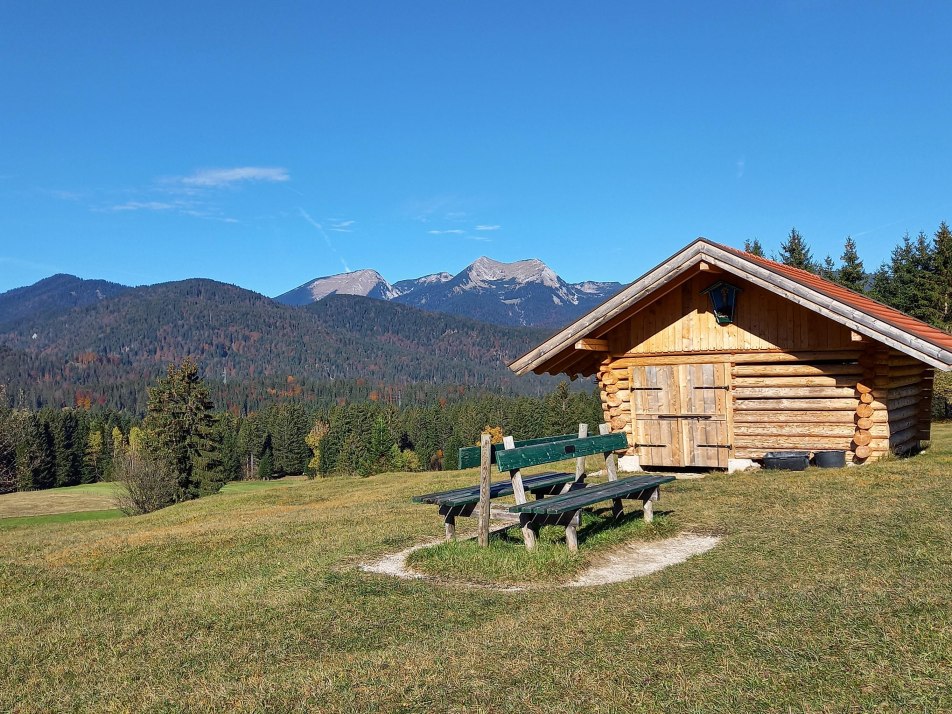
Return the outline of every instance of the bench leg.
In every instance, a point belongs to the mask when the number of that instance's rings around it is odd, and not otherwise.
[[[566,543],[570,552],[578,552],[578,546],[577,529],[580,522],[580,512],[576,512],[568,525],[566,525]]]
[[[612,507],[612,518],[615,519],[619,518],[623,513],[623,505],[621,499],[614,499]]]
[[[654,489],[649,497],[643,501],[644,520],[649,523],[653,521],[653,502],[658,500],[659,496],[659,492],[657,488]]]
[[[539,525],[532,522],[531,517],[521,513],[520,518],[521,529],[526,548],[531,551],[536,549]]]
[[[454,540],[456,536],[455,515],[445,515],[445,532],[446,540]]]

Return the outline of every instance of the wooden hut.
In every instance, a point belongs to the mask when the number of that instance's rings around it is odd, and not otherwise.
[[[848,459],[858,464],[894,452],[909,452],[929,437],[934,369],[952,370],[952,335],[812,274],[700,238],[509,366],[519,375],[527,372],[597,376],[605,418],[615,431],[624,431],[628,436],[627,466],[735,468],[772,450],[846,450]]]

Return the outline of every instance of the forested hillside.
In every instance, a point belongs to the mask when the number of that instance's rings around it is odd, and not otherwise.
[[[0,331],[4,331],[25,318],[41,320],[77,307],[93,304],[129,289],[128,287],[102,280],[85,280],[71,275],[57,274],[29,286],[14,289],[0,294]]]
[[[516,379],[505,365],[546,337],[545,330],[492,326],[470,320],[354,296],[332,296],[306,309],[284,306],[251,291],[208,280],[196,279],[126,290],[116,296],[52,315],[30,315],[10,322],[0,333],[0,383],[5,383],[15,405],[24,407],[101,405],[143,413],[146,386],[170,364],[190,355],[197,361],[218,405],[244,413],[285,397],[298,397],[317,404],[329,404],[350,398],[378,398],[390,401],[436,398],[464,390],[537,394],[552,388],[554,381],[539,377]]]

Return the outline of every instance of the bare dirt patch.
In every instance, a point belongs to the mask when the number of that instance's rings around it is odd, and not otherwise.
[[[670,566],[684,562],[692,556],[707,552],[720,542],[720,537],[690,533],[684,533],[664,540],[624,544],[605,555],[598,563],[590,567],[571,581],[548,585],[514,586],[482,586],[470,584],[465,586],[497,590],[512,591],[558,587],[586,587],[618,583],[651,574]],[[395,553],[387,554],[376,561],[358,566],[362,571],[406,579],[427,579],[447,583],[442,580],[428,576],[407,566],[407,557],[413,552],[436,544],[441,541],[429,541]]]

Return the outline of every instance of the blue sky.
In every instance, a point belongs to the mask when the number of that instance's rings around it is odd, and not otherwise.
[[[699,235],[736,246],[755,236],[772,252],[795,225],[819,256],[841,254],[844,237],[853,235],[869,268],[882,261],[905,232],[934,231],[942,219],[952,221],[952,55],[948,52],[952,3],[744,2],[651,3],[507,2],[101,2],[73,3],[33,1],[5,4],[0,21],[0,291],[24,285],[59,271],[135,285],[202,276],[276,295],[318,276],[373,266],[392,282],[441,270],[456,272],[482,254],[506,261],[539,257],[565,278],[630,281]]]

